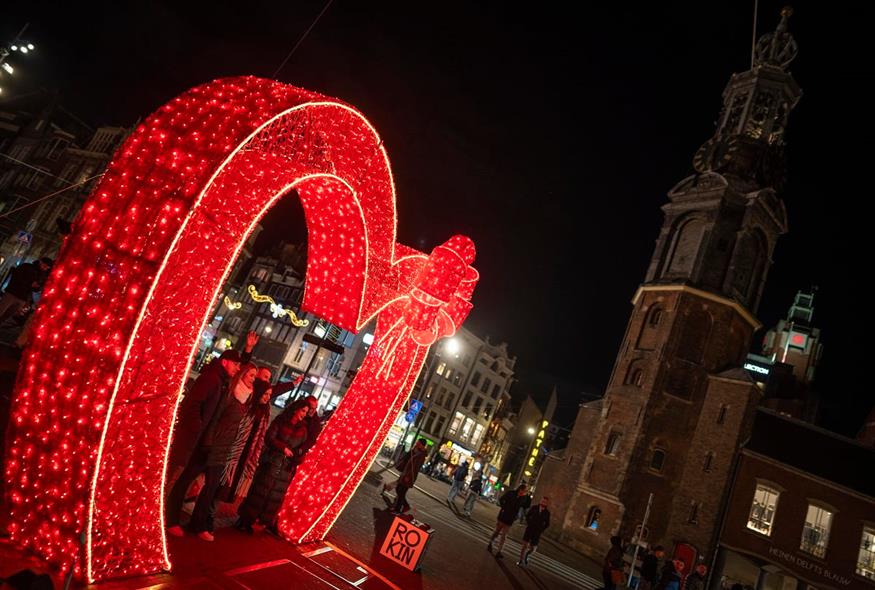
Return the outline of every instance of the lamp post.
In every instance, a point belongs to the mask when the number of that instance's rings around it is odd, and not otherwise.
[[[30,24],[25,24],[21,30],[9,44],[4,46],[0,46],[0,77],[4,71],[8,75],[13,75],[14,69],[11,64],[7,63],[7,57],[14,52],[18,52],[25,54],[35,50],[34,44],[21,39]],[[0,93],[2,93],[2,87],[0,87]]]
[[[424,390],[426,391],[434,376],[435,363],[440,355],[441,349],[450,354],[458,356],[460,345],[458,339],[452,337],[445,340],[440,344],[435,346],[434,353],[427,369],[427,376],[423,381],[422,387],[418,391],[412,399],[420,401]],[[411,422],[408,422],[403,433],[398,445],[402,450],[410,427]],[[433,396],[428,396],[425,407],[421,411],[424,416],[430,409]],[[418,438],[422,428],[422,421],[420,420],[414,435],[414,441]],[[397,460],[397,451],[395,457]]]

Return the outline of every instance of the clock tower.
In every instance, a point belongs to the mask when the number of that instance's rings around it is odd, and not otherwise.
[[[782,195],[785,133],[788,116],[802,95],[788,68],[798,49],[787,27],[791,9],[784,9],[777,30],[758,39],[751,69],[732,76],[723,93],[723,104],[714,135],[701,146],[692,160],[695,172],[673,187],[663,208],[664,220],[646,276],[633,299],[633,309],[602,406],[601,413],[562,526],[562,539],[599,559],[607,551],[612,534],[628,540],[641,535],[686,560],[707,556],[713,549],[721,500],[727,484],[732,459],[742,441],[762,392],[742,368],[758,323],[755,316],[777,239],[788,230]],[[652,494],[646,525],[642,523]]]

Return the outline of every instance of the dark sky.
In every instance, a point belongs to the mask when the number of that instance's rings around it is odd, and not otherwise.
[[[691,172],[692,153],[711,135],[729,74],[749,68],[753,2],[607,3],[572,12],[564,3],[452,2],[360,2],[337,0],[276,78],[350,102],[366,114],[386,142],[398,187],[399,241],[427,250],[459,231],[475,239],[482,279],[468,325],[477,332],[509,343],[524,379],[538,381],[551,374],[561,383],[563,417],[570,421],[581,391],[599,394],[607,383],[630,310],[630,299],[643,278],[661,222],[666,191]],[[866,338],[869,306],[862,285],[869,265],[868,189],[862,188],[872,149],[858,144],[872,137],[870,35],[872,8],[821,2],[796,3],[790,27],[801,49],[791,70],[805,94],[791,117],[788,134],[789,180],[785,196],[791,232],[780,240],[758,316],[767,327],[784,315],[797,289],[819,285],[815,319],[823,331],[824,355],[818,382],[825,400],[825,425],[852,435],[875,400],[868,379]],[[20,2],[4,7],[0,33],[8,40],[27,20],[38,51],[24,59],[18,56],[15,86],[5,83],[7,96],[41,86],[60,89],[66,107],[91,123],[129,125],[187,88],[217,77],[244,74],[270,76],[324,5],[322,1],[250,2],[57,3]],[[761,0],[758,34],[774,29],[781,3]]]

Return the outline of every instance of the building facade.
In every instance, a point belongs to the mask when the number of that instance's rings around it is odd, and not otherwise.
[[[506,436],[508,415],[504,413],[509,401],[509,389],[512,383],[516,358],[509,355],[507,343],[492,344],[488,337],[482,339],[463,326],[452,338],[439,341],[431,350],[410,399],[422,401],[423,405],[412,424],[407,424],[404,413],[396,420],[386,444],[394,447],[401,443],[406,447],[410,445],[415,435],[429,440],[430,460],[446,471],[452,470],[454,465],[466,460],[471,465],[479,462],[481,471],[488,477],[497,478],[496,460],[500,466],[506,454]]]
[[[63,109],[58,103],[56,96],[42,94],[18,109],[14,101],[0,111],[0,241],[0,276],[19,263],[46,256],[54,258],[73,221],[115,152],[130,132],[128,128],[106,126],[94,130]]]
[[[719,514],[734,456],[747,435],[753,414],[762,397],[761,389],[742,367],[754,333],[761,326],[755,317],[777,238],[787,230],[786,213],[781,199],[783,139],[789,114],[802,94],[787,68],[797,49],[788,31],[785,12],[776,31],[759,39],[752,69],[732,76],[724,92],[724,106],[714,135],[694,156],[695,173],[678,183],[669,193],[669,201],[663,208],[665,218],[644,282],[633,297],[633,309],[587,455],[576,481],[569,482],[574,490],[560,533],[565,542],[592,556],[604,556],[612,534],[660,543],[675,551],[707,558],[714,551]],[[642,523],[650,494],[654,499],[646,527]]]
[[[875,449],[770,410],[757,410],[750,439],[740,454],[719,537],[719,548],[714,564],[711,589],[729,588],[735,583],[757,590],[803,590],[807,588],[861,590],[875,588],[875,481],[870,467],[875,465]]]

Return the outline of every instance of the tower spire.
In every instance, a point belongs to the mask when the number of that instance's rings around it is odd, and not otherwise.
[[[754,52],[754,66],[769,66],[779,68],[784,71],[798,54],[798,46],[794,38],[788,31],[788,19],[793,13],[792,7],[786,5],[781,12],[781,19],[775,31],[762,36],[757,43]]]

